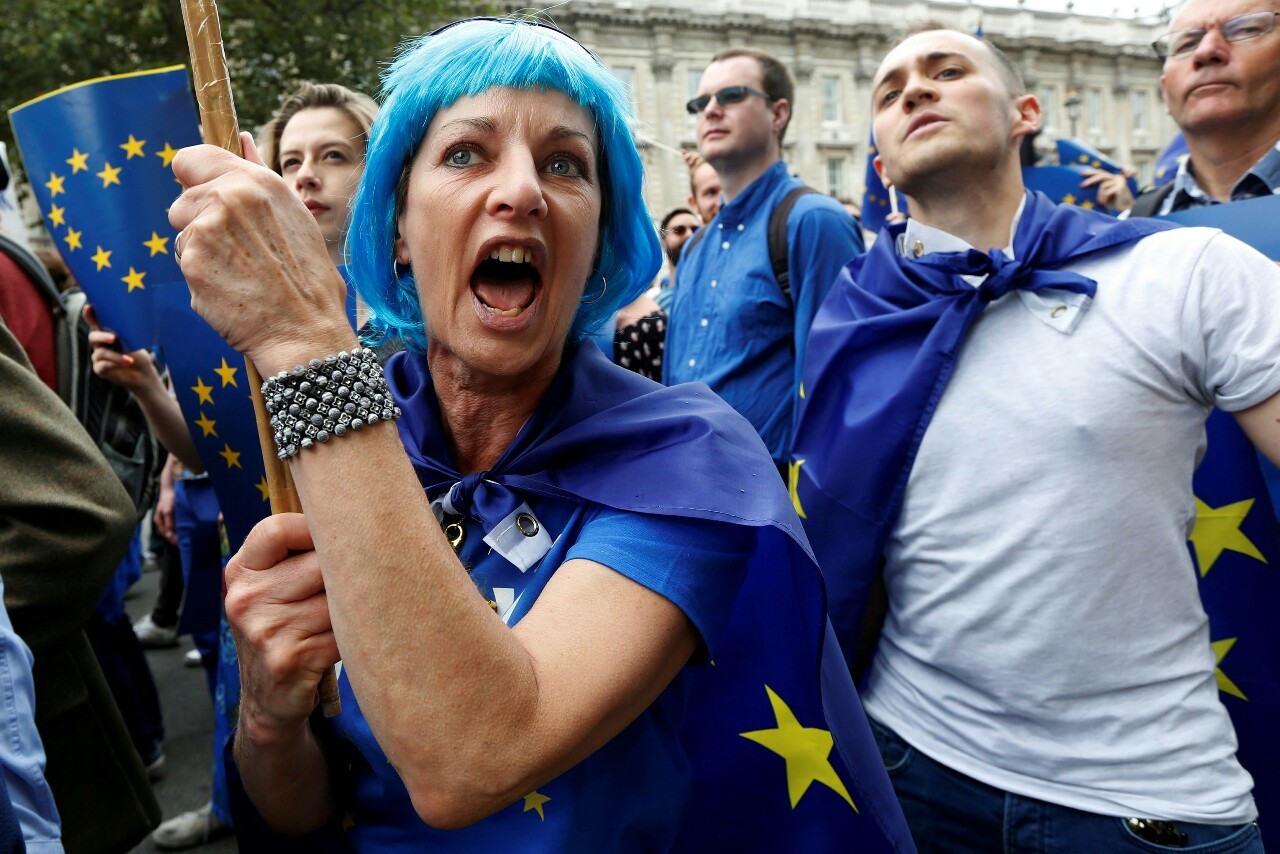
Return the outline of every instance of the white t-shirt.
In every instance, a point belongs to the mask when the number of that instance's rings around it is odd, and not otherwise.
[[[1221,824],[1253,821],[1252,780],[1235,759],[1236,737],[1217,691],[1208,627],[1186,541],[1195,520],[1191,476],[1205,448],[1204,421],[1213,405],[1234,412],[1265,401],[1280,389],[1280,269],[1259,254],[1215,229],[1190,228],[1157,233],[1127,247],[1095,254],[1066,268],[1099,282],[1094,300],[1053,306],[1053,292],[1030,300],[1016,292],[990,304],[973,327],[914,463],[901,516],[888,545],[885,577],[891,605],[864,702],[867,711],[927,755],[969,776],[1000,789],[1095,813]],[[927,252],[955,248],[956,237],[917,227],[907,239],[924,238]]]

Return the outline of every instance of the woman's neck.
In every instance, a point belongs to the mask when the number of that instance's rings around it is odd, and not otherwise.
[[[465,474],[491,469],[510,445],[543,398],[555,374],[556,364],[549,372],[536,370],[514,378],[479,376],[467,369],[455,357],[437,353],[429,345],[428,364],[440,408],[443,425],[458,472]]]

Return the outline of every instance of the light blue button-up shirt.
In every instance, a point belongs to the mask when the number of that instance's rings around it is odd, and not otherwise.
[[[771,213],[786,195],[803,182],[789,176],[785,162],[779,161],[754,181],[703,229],[704,236],[687,244],[677,267],[677,284],[669,314],[663,378],[667,385],[698,380],[707,384],[754,425],[776,462],[786,460],[793,431],[793,416],[809,328],[818,309],[843,266],[865,249],[856,221],[833,198],[815,193],[799,197],[787,221],[791,298],[784,295],[773,274],[768,249],[768,229]]]

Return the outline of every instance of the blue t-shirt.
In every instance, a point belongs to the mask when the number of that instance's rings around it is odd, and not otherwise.
[[[686,699],[685,677],[680,675],[636,720],[583,762],[499,812],[463,830],[437,831],[424,824],[414,811],[406,789],[376,742],[344,673],[339,680],[344,712],[320,725],[320,736],[338,747],[330,768],[349,768],[335,793],[348,844],[359,850],[383,851],[405,846],[417,850],[485,851],[506,849],[518,838],[521,851],[650,851],[670,847],[681,821],[691,774],[679,737]],[[530,496],[531,515],[553,540],[550,551],[525,573],[488,546],[480,525],[467,519],[459,554],[481,596],[496,603],[510,626],[527,614],[556,569],[570,559],[586,559],[601,563],[672,601],[690,618],[703,641],[694,661],[707,661],[745,577],[748,556],[755,550],[756,531],[741,526],[686,518],[648,516],[560,499]]]
[[[810,194],[798,198],[787,222],[791,297],[785,296],[773,274],[768,248],[768,225],[774,209],[789,192],[803,183],[787,174],[786,164],[779,160],[722,209],[693,246],[687,245],[677,268],[664,355],[663,383],[704,382],[754,426],[776,463],[787,459],[793,428],[793,414],[809,329],[820,305],[843,267],[864,250],[860,231],[842,206],[826,195]]]

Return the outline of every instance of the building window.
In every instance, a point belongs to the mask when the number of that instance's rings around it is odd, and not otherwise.
[[[1054,126],[1054,117],[1056,110],[1056,92],[1054,88],[1050,86],[1042,86],[1039,90],[1039,98],[1042,108],[1042,127],[1049,127]]]
[[[698,90],[702,74],[702,70],[689,70],[686,74],[686,91],[687,95],[686,100],[690,100],[698,95]],[[696,124],[696,116],[689,115],[688,120],[691,126]]]
[[[827,123],[838,123],[840,119],[840,82],[838,76],[824,75],[821,79],[822,113],[822,122]]]
[[[1100,90],[1091,88],[1086,93],[1086,114],[1087,128],[1091,131],[1099,132],[1102,128],[1102,94]]]
[[[1147,92],[1143,90],[1133,90],[1131,93],[1131,101],[1132,123],[1133,130],[1137,132],[1145,132],[1147,129]]]
[[[844,163],[843,159],[831,158],[826,161],[827,185],[827,194],[834,196],[840,196],[844,195],[843,167]]]

